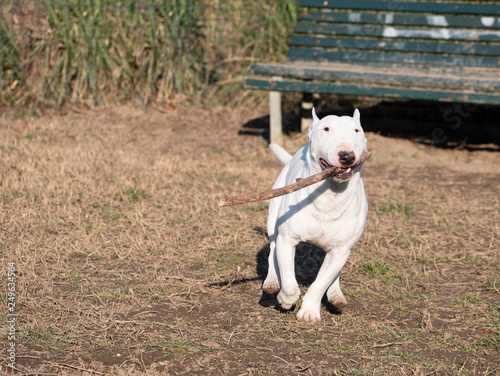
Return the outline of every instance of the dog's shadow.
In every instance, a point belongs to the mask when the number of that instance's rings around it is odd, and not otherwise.
[[[297,283],[301,286],[308,287],[313,283],[324,260],[325,256],[325,252],[320,248],[311,244],[303,242],[298,244],[296,248],[295,263],[295,272]],[[268,259],[270,251],[270,245],[268,242],[258,253],[256,259],[258,278],[263,282],[266,278],[269,266]],[[262,293],[259,304],[264,307],[273,307],[278,310],[286,312],[279,307],[277,299],[277,293],[273,294]],[[333,314],[341,314],[340,310],[329,303],[325,297],[323,297],[322,303],[329,312]]]

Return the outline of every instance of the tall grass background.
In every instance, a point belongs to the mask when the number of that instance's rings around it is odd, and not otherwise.
[[[173,0],[143,1],[121,0],[52,0],[48,1],[0,1],[0,106],[21,106],[32,105],[46,107],[75,106],[106,106],[119,103],[131,103],[141,106],[169,106],[182,101],[201,104],[252,105],[260,99],[251,93],[239,90],[253,62],[282,61],[286,55],[288,38],[297,17],[297,0],[266,1],[262,0]]]

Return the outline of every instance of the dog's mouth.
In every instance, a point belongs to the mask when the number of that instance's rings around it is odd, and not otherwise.
[[[345,167],[347,168],[342,168],[340,173],[332,177],[332,179],[336,182],[340,183],[344,182],[349,181],[353,174],[353,169],[350,167]],[[332,167],[334,167],[327,162],[327,161],[320,157],[319,161],[323,168],[327,169]]]

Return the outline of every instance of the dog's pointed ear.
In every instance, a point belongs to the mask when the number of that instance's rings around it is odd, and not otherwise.
[[[321,120],[317,117],[314,106],[312,109],[312,118],[310,126],[308,130],[308,136],[307,136],[310,141],[310,135],[312,131],[316,126],[319,122]]]
[[[354,121],[360,124],[360,113],[358,109],[355,109],[354,112],[353,117]]]
[[[319,122],[319,119],[316,114],[315,108],[313,106],[312,111],[312,122],[315,126],[315,123]]]

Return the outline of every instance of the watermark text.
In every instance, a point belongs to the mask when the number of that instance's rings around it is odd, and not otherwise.
[[[16,266],[15,262],[8,262],[7,267],[7,326],[8,330],[7,335],[8,342],[7,347],[7,365],[12,368],[16,367],[15,366],[16,358],[16,326],[17,322],[16,303]]]

